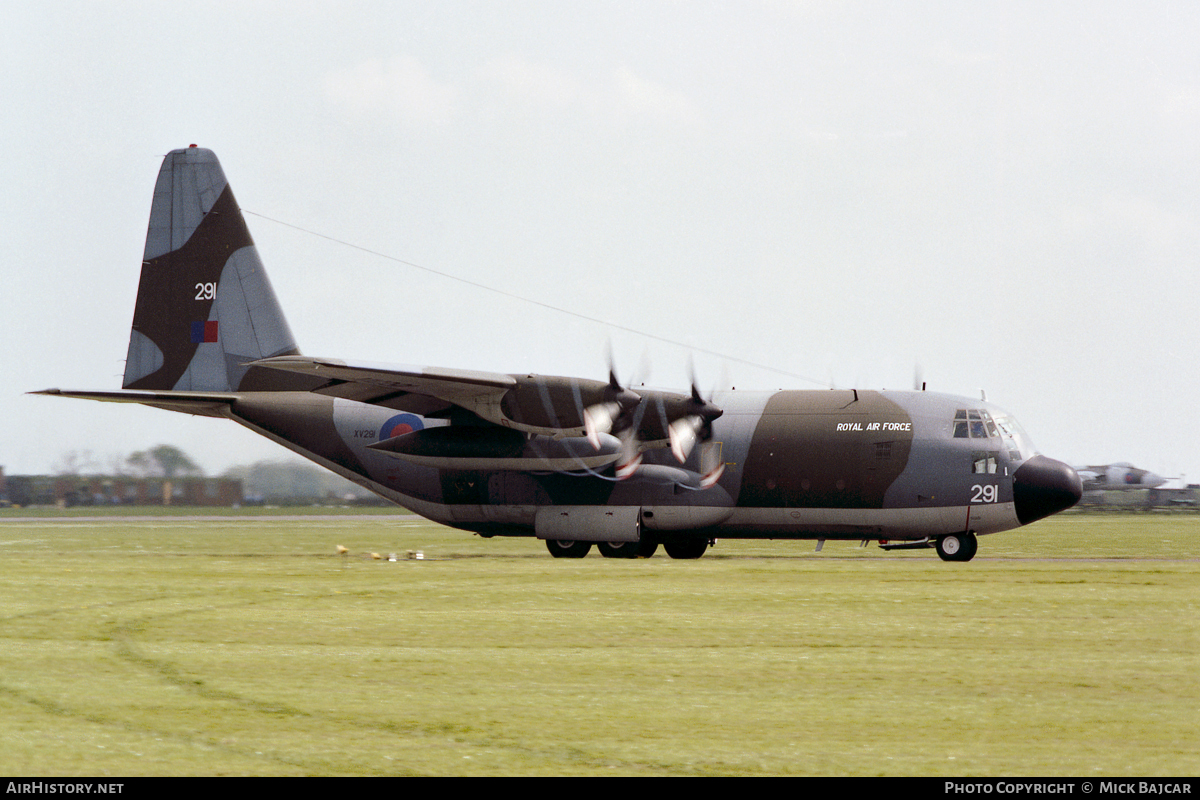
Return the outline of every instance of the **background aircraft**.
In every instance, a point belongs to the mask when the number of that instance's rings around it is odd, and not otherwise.
[[[1148,489],[1156,488],[1168,482],[1171,478],[1162,477],[1146,470],[1138,469],[1125,461],[1106,465],[1075,467],[1083,483],[1084,492]]]
[[[156,183],[122,391],[43,391],[77,398],[139,403],[191,414],[229,418],[432,520],[485,535],[538,536],[557,557],[582,557],[596,544],[605,557],[652,556],[660,542],[672,558],[699,558],[716,537],[878,540],[887,547],[935,547],[943,560],[971,560],[979,535],[1016,528],[1074,505],[1081,496],[1080,478],[1070,466],[1039,454],[1011,416],[987,402],[923,392],[813,391],[744,392],[678,393],[623,387],[612,371],[607,381],[356,362],[301,356],[219,163],[212,152],[194,146],[167,154]]]

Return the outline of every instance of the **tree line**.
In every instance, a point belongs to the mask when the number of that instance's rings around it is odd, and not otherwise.
[[[287,499],[321,498],[358,499],[375,497],[372,493],[324,469],[305,461],[287,459],[262,461],[231,467],[217,477],[242,481],[244,495],[248,498]],[[204,470],[187,454],[178,447],[164,444],[124,456],[110,456],[104,464],[88,451],[70,451],[62,455],[54,465],[53,474],[62,477],[106,476],[111,477],[175,479],[206,476]]]

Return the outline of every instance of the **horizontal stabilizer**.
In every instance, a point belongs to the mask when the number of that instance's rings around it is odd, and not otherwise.
[[[55,388],[30,393],[36,394],[121,403],[136,403],[196,415],[219,417],[226,417],[228,407],[238,399],[238,394],[227,392],[154,391],[142,390],[104,391],[89,391],[63,390]]]

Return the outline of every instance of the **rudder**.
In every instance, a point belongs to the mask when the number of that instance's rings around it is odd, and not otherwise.
[[[123,384],[124,389],[195,391],[223,391],[302,388],[275,380],[256,380],[263,371],[244,366],[259,357],[300,354],[219,162],[212,151],[194,146],[173,151],[165,157],[155,187]]]

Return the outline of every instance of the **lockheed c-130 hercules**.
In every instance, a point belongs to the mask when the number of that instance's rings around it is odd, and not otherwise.
[[[756,392],[673,393],[623,387],[611,371],[608,381],[367,363],[301,356],[219,162],[211,151],[192,146],[166,155],[155,187],[122,391],[45,390],[44,394],[142,404],[180,412],[231,419],[430,520],[483,535],[537,536],[557,557],[583,557],[594,543],[605,557],[651,556],[660,543],[673,558],[698,558],[717,537],[877,541],[886,548],[933,547],[944,561],[970,561],[980,535],[1013,529],[1070,507],[1081,498],[1080,478],[1070,466],[1039,454],[1011,416],[986,402],[927,392],[832,390]]]

